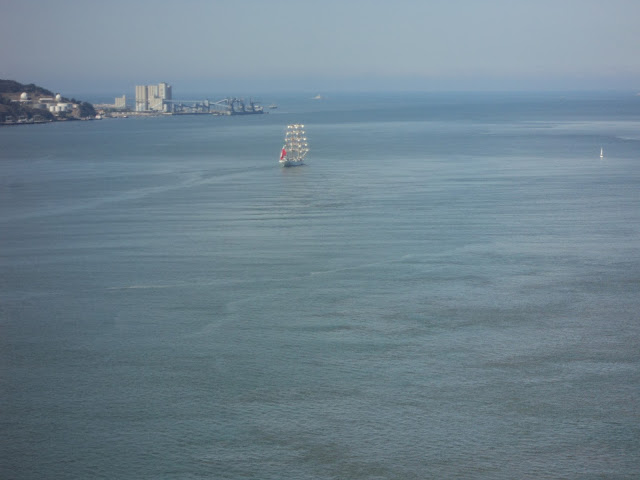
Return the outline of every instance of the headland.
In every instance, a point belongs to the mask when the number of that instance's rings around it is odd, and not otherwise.
[[[13,80],[6,80],[0,79],[0,125],[15,125],[77,120],[92,120],[96,118],[96,111],[91,103],[68,98],[34,84],[23,84]]]

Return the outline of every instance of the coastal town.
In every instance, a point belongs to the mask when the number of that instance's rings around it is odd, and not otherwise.
[[[116,97],[113,104],[93,104],[64,96],[33,84],[21,84],[15,80],[0,80],[0,125],[22,125],[74,120],[93,120],[105,118],[125,118],[129,116],[186,115],[204,114],[209,115],[250,115],[267,113],[264,107],[252,99],[229,97],[219,100],[174,100],[172,96],[172,86],[164,82],[152,85],[137,85],[135,91],[135,103],[131,105],[127,103],[127,96]],[[266,108],[271,109],[278,108],[274,103]]]
[[[98,104],[94,105],[99,115],[109,117],[119,117],[131,115],[144,116],[163,114],[168,115],[195,115],[199,114],[218,115],[249,115],[266,113],[265,108],[250,97],[247,101],[243,98],[229,97],[218,100],[203,99],[197,100],[174,99],[172,93],[172,86],[164,81],[158,84],[146,85],[136,85],[135,90],[135,102],[133,106],[128,104],[126,94],[115,98],[114,104]],[[266,108],[273,109],[278,107],[273,103]]]

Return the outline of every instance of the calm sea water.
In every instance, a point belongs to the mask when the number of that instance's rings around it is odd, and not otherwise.
[[[640,463],[640,97],[619,94],[559,95],[447,95],[334,95],[322,101],[292,97],[277,99],[279,108],[268,115],[228,118],[193,116],[66,123],[0,128],[0,241],[1,477],[9,479],[391,479],[638,478]],[[287,122],[305,122],[312,150],[305,167],[282,169],[276,163]]]

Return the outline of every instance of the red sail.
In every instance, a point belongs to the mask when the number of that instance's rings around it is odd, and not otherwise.
[[[286,148],[282,148],[281,157],[280,155],[280,160],[284,159],[286,157],[287,153],[285,149]]]

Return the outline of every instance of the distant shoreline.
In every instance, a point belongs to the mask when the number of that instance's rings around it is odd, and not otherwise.
[[[26,125],[39,125],[56,123],[67,122],[73,122],[82,121],[80,122],[89,121],[93,121],[100,120],[100,118],[65,118],[67,119],[49,120],[35,120],[31,119],[26,121],[8,122],[0,122],[0,127],[10,127]]]

